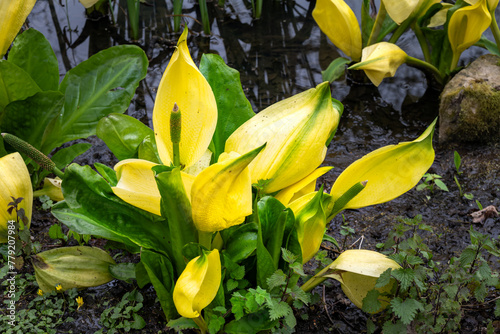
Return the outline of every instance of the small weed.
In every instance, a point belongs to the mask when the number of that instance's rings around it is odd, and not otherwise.
[[[142,317],[138,313],[143,306],[143,297],[141,293],[136,290],[124,294],[120,302],[116,306],[112,306],[103,311],[100,318],[100,323],[107,328],[106,333],[110,334],[115,333],[123,333],[128,332],[132,329],[141,329],[145,327],[146,323]],[[100,329],[96,334],[102,334],[104,329]],[[103,303],[104,307],[109,305],[109,301]]]
[[[423,183],[417,186],[417,190],[419,191],[428,190],[433,194],[434,192],[435,186],[442,190],[447,192],[449,191],[447,187],[441,179],[442,177],[441,175],[427,173],[423,175],[424,180],[422,181]]]

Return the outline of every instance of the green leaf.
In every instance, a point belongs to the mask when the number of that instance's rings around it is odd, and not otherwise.
[[[259,218],[262,228],[263,243],[268,251],[273,261],[275,269],[278,266],[281,255],[281,248],[283,244],[284,238],[289,212],[281,202],[275,198],[270,196],[266,196],[257,203]]]
[[[286,316],[293,312],[293,311],[290,305],[289,305],[285,302],[280,300],[272,299],[272,302],[270,306],[269,304],[269,309],[270,319],[272,320],[276,320],[278,319]]]
[[[446,191],[448,192],[449,190],[445,184],[444,183],[444,182],[438,179],[435,179],[434,181],[437,187],[439,187],[441,190]]]
[[[403,301],[401,298],[398,297],[391,300],[391,306],[394,314],[400,318],[403,324],[408,325],[412,322],[415,317],[418,310],[424,311],[423,304],[414,299],[407,299]]]
[[[64,97],[60,92],[53,91],[47,92],[40,92],[23,100],[14,101],[8,104],[5,108],[1,126],[3,130],[24,140],[38,149],[41,147],[44,134],[46,128],[49,124],[60,112],[63,105]]]
[[[117,279],[124,281],[128,283],[132,283],[132,279],[136,279],[136,268],[135,270],[136,264],[134,263],[119,263],[117,264],[113,264],[109,266],[109,270],[112,276]]]
[[[28,73],[43,91],[54,91],[58,90],[59,84],[59,70],[57,58],[50,44],[43,34],[34,29],[30,28],[17,36],[9,53],[8,61],[18,66]]]
[[[53,224],[49,229],[49,237],[53,239],[61,239],[66,241],[67,240],[67,236],[63,233],[60,225],[56,224]]]
[[[154,287],[163,310],[167,319],[171,319],[177,317],[177,311],[174,304],[172,295],[174,286],[174,269],[169,258],[163,255],[147,249],[143,249],[141,253],[141,261],[143,264]],[[170,327],[170,322],[168,324]]]
[[[218,118],[215,132],[213,136],[213,141],[215,149],[213,158],[216,162],[219,156],[224,150],[226,141],[233,132],[242,124],[255,115],[248,100],[246,98],[241,85],[239,73],[226,65],[220,56],[213,54],[203,54],[200,64],[200,70],[207,80],[211,87],[216,98],[218,113]]]
[[[392,268],[389,268],[383,272],[378,278],[376,282],[375,288],[380,288],[384,287],[390,283],[391,281],[391,276]]]
[[[5,60],[0,60],[0,119],[1,117],[5,106],[14,101],[23,100],[41,91],[40,87],[36,83],[25,71],[16,65]]]
[[[75,212],[69,208],[65,200],[54,204],[51,210],[52,214],[61,222],[77,233],[82,234],[87,234],[100,237],[122,243],[128,246],[128,250],[134,253],[138,253],[140,249],[138,246],[129,239],[114,232],[113,229],[109,229],[101,227],[100,223],[96,222],[86,215]]]
[[[66,73],[59,90],[65,95],[65,102],[61,114],[51,126],[43,146],[43,151],[48,151],[68,141],[81,138],[85,138],[96,133],[97,122],[103,117],[111,113],[122,113],[126,111],[140,81],[145,77],[148,63],[146,55],[141,48],[131,45],[121,45],[112,47],[99,52]]]
[[[136,264],[135,269],[135,276],[137,281],[137,285],[142,289],[146,284],[151,283],[151,281],[149,277],[146,269],[143,263],[144,262],[140,262]]]
[[[117,178],[116,173],[113,169],[103,164],[97,162],[93,164],[95,168],[101,175],[110,185],[111,186],[116,186],[117,182]]]
[[[378,299],[380,295],[380,292],[374,289],[369,291],[368,292],[362,302],[362,309],[364,312],[371,313],[375,313],[381,310],[382,305]]]
[[[68,165],[78,156],[86,152],[92,145],[88,143],[77,143],[68,147],[58,150],[50,159],[55,163],[58,168],[62,170]]]
[[[407,332],[407,326],[400,321],[397,321],[394,325],[391,321],[386,321],[383,326],[382,332],[385,334],[406,334]]]
[[[90,218],[90,222],[102,228],[129,239],[140,246],[169,254],[168,231],[165,221],[160,220],[159,217],[127,204],[116,196],[107,182],[88,166],[80,166],[76,164],[72,164],[66,168],[65,177],[62,183],[62,191],[69,208],[75,212]]]
[[[491,53],[495,55],[500,56],[500,52],[496,43],[490,40],[483,36],[481,38],[475,45],[486,49]]]
[[[400,268],[398,269],[392,270],[392,276],[397,279],[400,283],[401,287],[401,289],[405,290],[409,288],[412,284],[414,280],[415,276],[415,272],[410,268],[402,269],[404,268]]]
[[[168,328],[173,329],[178,333],[182,333],[182,330],[185,329],[198,328],[193,319],[190,319],[182,317],[180,318],[168,321],[167,326]]]
[[[179,168],[174,168],[173,170],[157,174],[155,178],[161,195],[161,213],[168,221],[168,233],[171,243],[171,259],[179,275],[183,270],[185,266],[184,258],[182,254],[182,250],[183,246],[191,242],[197,242],[197,231],[193,222],[191,211],[191,204],[186,194],[182,180]]]
[[[458,152],[456,151],[454,151],[454,163],[457,173],[460,173],[461,159],[461,158]]]
[[[252,222],[246,224],[235,226],[230,230],[232,230],[228,237],[225,237],[224,242],[225,248],[224,252],[230,257],[233,262],[238,263],[247,258],[255,252],[257,246],[258,228],[256,223]]]
[[[113,154],[120,160],[138,157],[138,150],[145,137],[150,136],[154,137],[154,134],[153,130],[138,120],[130,116],[121,114],[111,114],[99,120],[96,131],[97,136],[104,141]]]
[[[471,246],[469,246],[463,250],[461,254],[459,259],[460,263],[461,266],[464,267],[468,266],[473,262],[476,257],[476,250]]]
[[[131,326],[132,329],[142,329],[146,326],[146,322],[145,321],[141,316],[136,313],[133,314],[133,319],[134,321]]]
[[[157,148],[155,140],[154,134],[152,135],[147,135],[143,140],[139,146],[138,151],[138,155],[139,159],[147,160],[156,163],[160,163],[160,160],[157,153]]]
[[[283,272],[282,270],[279,270],[274,273],[268,278],[267,279],[268,289],[271,290],[277,287],[285,286],[286,284],[287,277]]]
[[[331,83],[337,80],[338,79],[345,73],[346,65],[347,64],[351,62],[351,60],[346,58],[340,57],[338,58],[337,58],[331,62],[326,70],[321,72],[323,81],[328,81]]]

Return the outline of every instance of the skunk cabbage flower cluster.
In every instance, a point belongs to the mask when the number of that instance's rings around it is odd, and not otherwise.
[[[462,52],[479,41],[484,31],[490,26],[499,49],[500,33],[493,13],[498,5],[498,0],[470,0],[453,5],[436,0],[382,0],[376,18],[372,23],[369,15],[364,15],[361,27],[349,6],[342,0],[318,0],[313,15],[320,28],[329,38],[352,62],[359,62],[348,69],[363,70],[374,85],[378,86],[384,78],[394,76],[399,66],[404,63],[431,73],[439,84],[444,85],[451,71],[455,70]],[[401,35],[410,28],[413,30],[421,46],[425,61],[420,60],[409,56],[395,44]],[[332,81],[337,79],[341,71],[335,71],[330,67],[343,66],[350,61],[346,59],[342,61],[334,61],[324,73],[324,79]],[[362,4],[364,12],[370,12],[368,1]],[[446,30],[445,40],[438,36],[442,36],[437,26]],[[382,42],[385,36],[390,36],[387,42]],[[441,56],[449,53],[452,57]],[[361,31],[371,28],[371,31]],[[392,25],[387,23],[393,21]]]

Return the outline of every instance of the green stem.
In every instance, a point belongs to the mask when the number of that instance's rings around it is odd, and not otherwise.
[[[207,5],[206,0],[199,0],[199,3],[202,21],[203,28],[203,32],[207,35],[211,34],[210,33],[210,22],[209,18]]]
[[[197,318],[193,318],[193,320],[198,326],[202,334],[203,334],[207,333],[208,329],[208,327],[203,317],[201,315]]]
[[[212,236],[213,232],[198,231],[198,240],[199,244],[203,246],[208,250],[210,251],[211,250]]]
[[[496,42],[498,50],[500,51],[500,30],[497,23],[495,15],[495,11],[493,10],[491,14],[492,20],[490,26],[490,28],[492,32]]]
[[[387,12],[386,10],[383,2],[381,2],[380,7],[378,12],[373,26],[366,46],[367,46],[371,45],[375,43],[383,25]]]
[[[450,72],[454,70],[457,67],[458,63],[461,53],[455,52],[453,52],[453,55],[452,60],[450,64]]]
[[[444,84],[444,78],[440,71],[434,66],[431,64],[421,60],[408,56],[407,55],[406,61],[405,61],[408,65],[425,70],[427,70],[431,72],[432,73],[439,84]]]
[[[183,0],[173,0],[173,4],[174,22],[174,32],[178,32],[180,28],[181,16],[182,12]]]
[[[398,27],[393,34],[389,40],[389,43],[391,43],[395,44],[397,41],[401,36],[409,27],[413,22],[415,20],[410,19],[406,19],[402,24],[398,26]]]
[[[413,30],[421,47],[424,57],[425,61],[428,63],[432,63],[430,51],[428,46],[427,41],[424,36],[423,33],[418,24],[414,23],[412,27]]]

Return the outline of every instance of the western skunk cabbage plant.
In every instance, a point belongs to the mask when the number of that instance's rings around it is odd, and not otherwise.
[[[187,30],[184,30],[160,84],[153,113],[154,131],[127,115],[112,114],[102,119],[97,126],[97,133],[120,159],[114,170],[101,164],[95,164],[96,172],[88,166],[69,165],[62,176],[62,192],[65,199],[52,207],[52,213],[75,232],[99,236],[117,242],[130,251],[140,253],[141,261],[135,265],[135,275],[140,287],[151,281],[166,316],[173,327],[184,316],[184,326],[197,328],[202,332],[213,331],[232,332],[268,330],[280,326],[293,327],[292,309],[284,300],[297,298],[306,303],[310,300],[306,292],[319,283],[315,279],[300,289],[298,279],[303,274],[302,267],[319,249],[329,220],[345,208],[358,208],[391,200],[412,188],[434,161],[432,138],[435,122],[416,140],[380,148],[355,162],[344,171],[333,186],[330,194],[316,189],[316,179],[332,168],[321,166],[339,121],[343,106],[333,98],[326,82],[275,104],[255,115],[243,93],[237,72],[227,67],[219,56],[203,55],[199,70],[192,60],[187,47]],[[363,279],[342,277],[346,293],[358,307],[361,291],[365,290]],[[357,274],[370,270],[370,264],[359,263]],[[280,314],[269,313],[276,310],[276,302],[286,311]],[[245,301],[256,294],[263,296],[254,303]],[[216,317],[217,312],[224,314],[229,310],[227,317]],[[254,317],[261,319],[258,324],[249,321]],[[117,273],[111,263],[110,272]],[[243,308],[242,303],[253,307]]]

